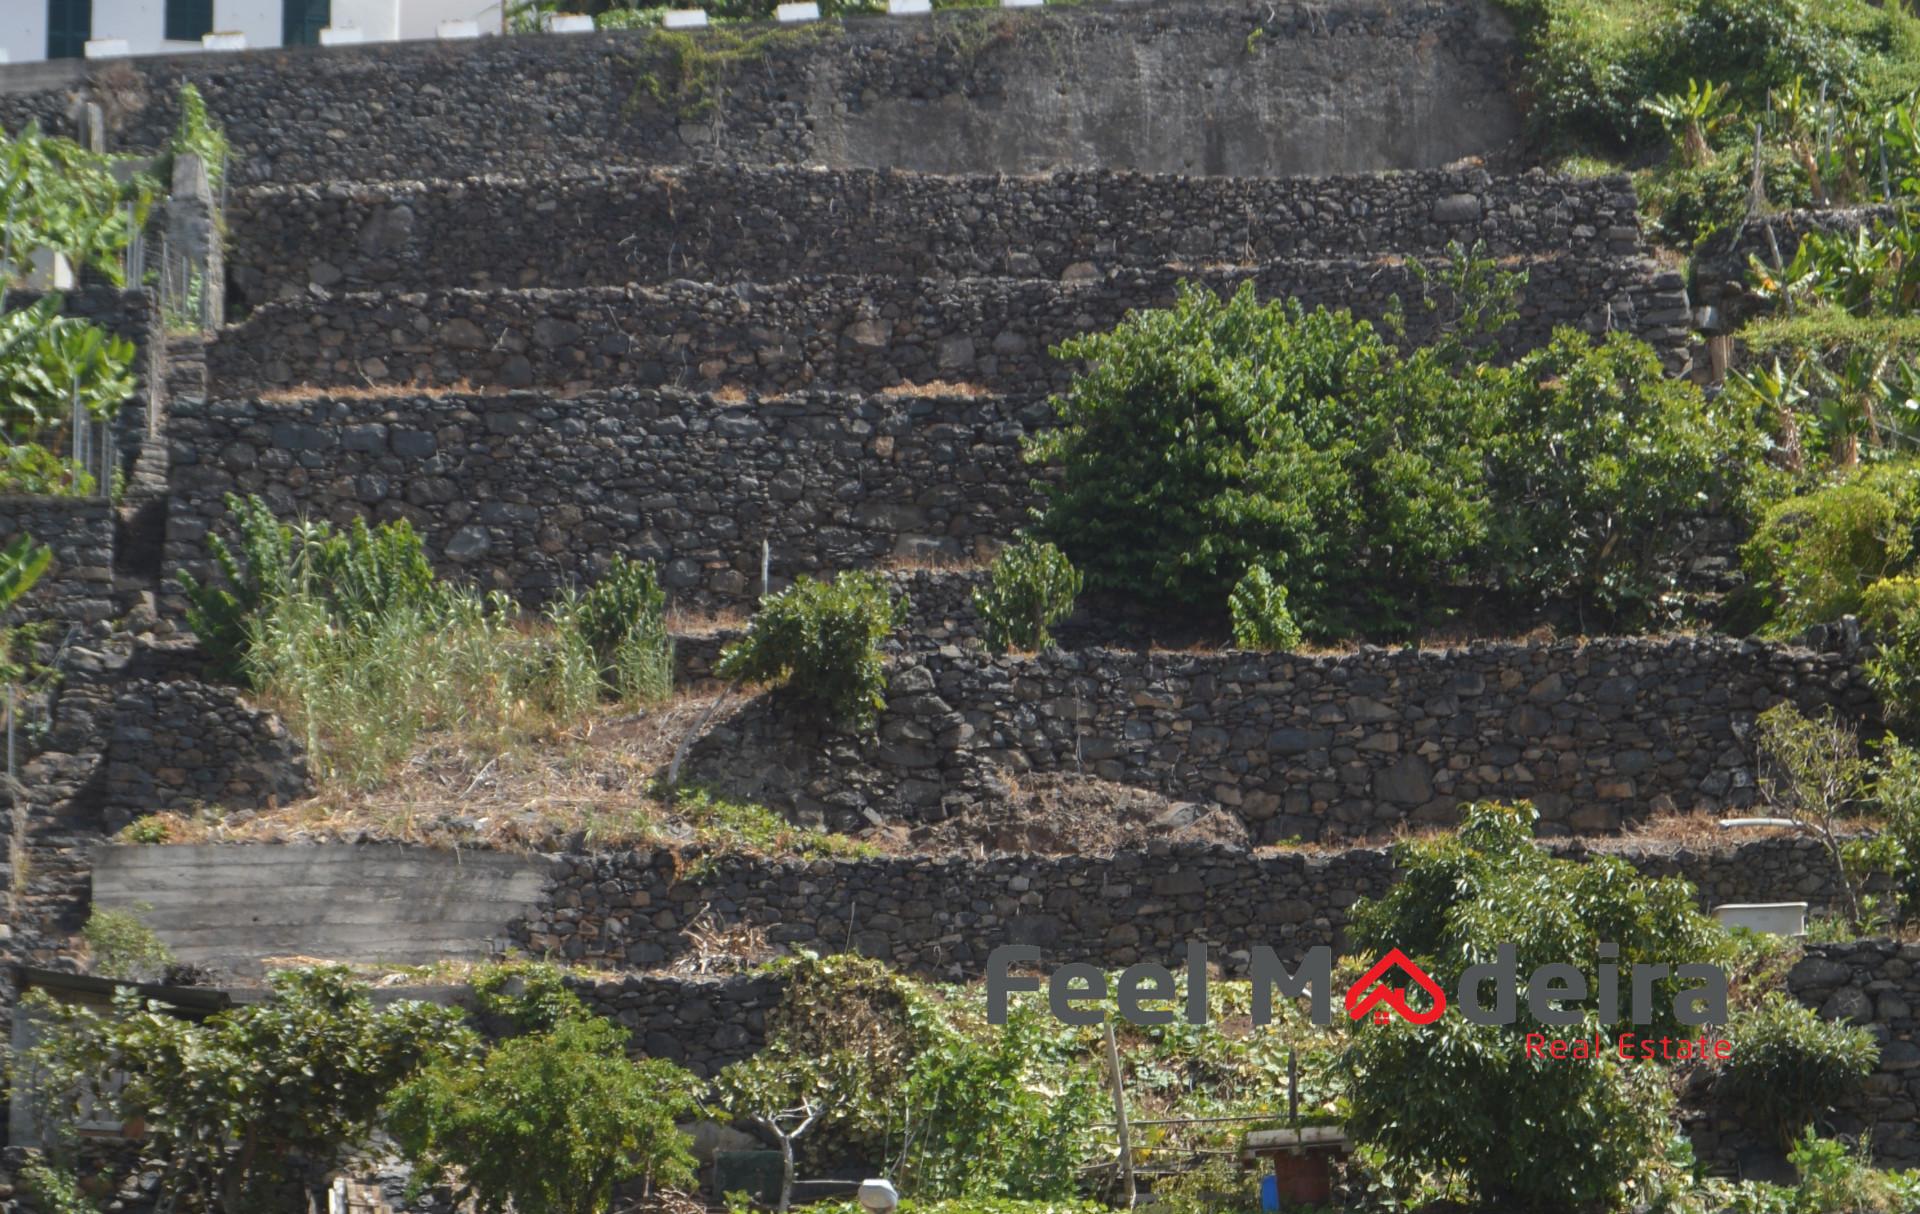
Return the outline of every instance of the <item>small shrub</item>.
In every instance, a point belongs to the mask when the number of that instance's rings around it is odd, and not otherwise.
[[[639,1177],[666,1188],[690,1184],[695,1168],[688,1141],[675,1124],[697,1114],[700,1082],[667,1059],[630,1060],[625,1052],[626,1030],[603,1018],[570,1009],[545,1028],[499,1042],[480,1059],[439,1057],[399,1088],[390,1101],[390,1122],[395,1136],[427,1182],[456,1182],[458,1203],[473,1197],[481,1210],[514,1210],[524,1214],[594,1214],[607,1208],[616,1184]]]
[[[1055,545],[1024,538],[1001,552],[992,565],[989,585],[974,592],[973,604],[982,617],[988,646],[999,653],[1010,649],[1037,650],[1050,644],[1049,627],[1071,613],[1074,601],[1082,587],[1082,576]]]
[[[1894,723],[1908,725],[1920,724],[1920,578],[1903,576],[1881,580],[1869,586],[1863,594],[1859,617],[1875,641],[1875,652],[1863,663],[1866,675],[1880,699],[1887,719]]]
[[[92,971],[100,976],[127,981],[153,981],[161,977],[173,959],[172,953],[147,924],[135,912],[95,908],[81,931],[92,957]]]
[[[609,660],[623,641],[638,629],[661,628],[666,598],[653,563],[642,560],[630,560],[617,553],[611,560],[605,573],[580,598],[575,617],[583,634],[596,653]]]
[[[656,701],[670,695],[672,682],[672,641],[664,620],[665,595],[651,561],[631,561],[616,553],[605,574],[583,594],[566,598],[551,615],[558,627],[575,629],[599,660],[609,683],[623,700]]]
[[[174,162],[178,156],[188,154],[199,156],[205,166],[209,187],[218,200],[229,156],[229,142],[222,128],[211,119],[204,100],[197,87],[190,83],[183,83],[178,95],[180,113],[175,129],[161,157],[157,159],[152,170],[162,189],[170,188]]]
[[[1731,1103],[1779,1137],[1783,1146],[1810,1122],[1858,1090],[1877,1063],[1879,1047],[1867,1029],[1824,1020],[1782,992],[1772,992],[1754,1007],[1736,1012],[1728,1025],[1727,1038],[1737,1043],[1716,1081]]]
[[[1776,604],[1770,632],[1785,636],[1860,610],[1864,592],[1871,584],[1904,571],[1916,555],[1916,532],[1920,530],[1920,462],[1904,461],[1869,466],[1842,481],[1787,498],[1767,509],[1741,556],[1751,578],[1770,587]]]
[[[118,837],[120,841],[135,844],[154,845],[167,843],[170,833],[168,820],[164,815],[150,814],[135,820],[120,831]]]
[[[57,1167],[43,1160],[33,1158],[20,1169],[19,1178],[35,1209],[42,1214],[97,1214],[97,1207],[85,1197],[77,1177],[71,1170]]]
[[[1233,640],[1235,647],[1271,652],[1296,649],[1301,643],[1301,633],[1288,608],[1286,588],[1274,582],[1263,566],[1253,565],[1236,585],[1229,598]]]
[[[823,709],[835,720],[856,728],[867,728],[884,705],[885,671],[879,645],[906,621],[909,603],[904,596],[896,597],[882,577],[871,573],[842,572],[831,584],[801,576],[792,587],[764,600],[743,639],[727,647],[715,669],[721,677],[738,682],[781,682],[800,698]]]
[[[243,675],[251,622],[267,605],[285,596],[294,584],[305,533],[279,521],[261,498],[227,495],[226,506],[234,518],[237,534],[237,549],[217,534],[209,537],[209,546],[221,583],[203,583],[184,570],[178,576],[187,600],[186,620],[217,669],[234,678]]]
[[[344,532],[336,533],[322,523],[307,526],[304,571],[310,587],[327,601],[334,615],[350,628],[363,629],[390,612],[403,609],[433,609],[440,601],[442,593],[420,538],[404,518],[370,529],[363,518],[355,517]]]

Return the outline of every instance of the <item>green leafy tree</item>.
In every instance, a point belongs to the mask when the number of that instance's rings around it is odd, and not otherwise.
[[[50,547],[36,543],[31,536],[22,533],[0,549],[0,617],[4,617],[7,610],[26,595],[50,566],[53,554]],[[0,625],[0,683],[20,677],[24,672],[14,660],[13,651],[20,628]]]
[[[617,1183],[643,1177],[661,1185],[684,1186],[695,1172],[688,1140],[675,1125],[696,1113],[699,1083],[690,1073],[662,1059],[629,1060],[625,1054],[626,1030],[575,1005],[535,1031],[499,1042],[479,1058],[443,1055],[393,1093],[390,1114],[392,1130],[427,1182],[455,1181],[457,1201],[471,1198],[482,1214],[601,1214]]]
[[[992,566],[988,585],[976,590],[971,599],[983,622],[988,646],[998,653],[1013,648],[1036,651],[1050,644],[1049,626],[1070,615],[1084,579],[1056,546],[1024,537],[998,554]]]
[[[1674,520],[1731,496],[1758,441],[1743,411],[1707,401],[1694,386],[1667,379],[1650,347],[1620,335],[1599,343],[1569,330],[1511,367],[1496,362],[1488,340],[1513,318],[1523,277],[1500,269],[1483,251],[1453,248],[1445,265],[1418,273],[1425,308],[1445,312],[1439,338],[1407,352],[1349,314],[1256,299],[1249,284],[1226,301],[1189,285],[1171,308],[1134,313],[1114,331],[1065,342],[1056,352],[1086,365],[1054,407],[1058,424],[1029,443],[1028,458],[1058,467],[1038,528],[1084,570],[1090,585],[1158,605],[1218,610],[1239,577],[1258,564],[1288,590],[1290,609],[1307,634],[1403,633],[1420,622],[1423,608],[1464,594],[1570,598],[1617,616],[1641,612],[1659,589],[1654,573],[1675,540]]]
[[[1761,448],[1751,414],[1719,400],[1710,401],[1691,384],[1667,377],[1651,347],[1617,332],[1597,343],[1587,335],[1562,328],[1548,345],[1520,359],[1499,399],[1500,421],[1488,449],[1491,513],[1481,568],[1515,591],[1537,596],[1562,594],[1597,605],[1616,618],[1640,615],[1662,587],[1657,570],[1671,547],[1676,523],[1723,506],[1732,498]]]
[[[799,699],[825,710],[831,717],[853,728],[868,728],[884,705],[885,669],[880,647],[906,621],[909,604],[904,596],[896,597],[882,577],[873,573],[843,572],[830,584],[801,576],[791,587],[762,601],[743,639],[725,648],[715,668],[718,676],[736,682],[781,682]]]
[[[1288,608],[1286,588],[1274,582],[1263,566],[1253,565],[1235,586],[1229,599],[1229,610],[1235,647],[1271,652],[1295,649],[1303,642],[1300,631]]]
[[[1396,847],[1402,878],[1386,895],[1355,906],[1350,943],[1364,957],[1400,948],[1443,988],[1453,992],[1466,966],[1498,962],[1501,945],[1513,946],[1517,987],[1514,1023],[1482,1026],[1450,1011],[1431,1025],[1357,1023],[1352,1028],[1347,1058],[1351,1133],[1384,1151],[1397,1168],[1462,1176],[1478,1199],[1493,1207],[1553,1211],[1617,1203],[1643,1181],[1670,1135],[1668,1086],[1655,1068],[1622,1063],[1610,1050],[1591,1063],[1528,1057],[1523,1041],[1528,1032],[1568,1038],[1610,1034],[1597,1017],[1600,945],[1615,944],[1620,974],[1637,962],[1693,967],[1727,960],[1727,936],[1694,907],[1690,888],[1680,880],[1649,880],[1620,859],[1596,858],[1590,863],[1554,858],[1533,844],[1530,806],[1470,805],[1457,835]],[[1569,964],[1588,977],[1588,998],[1557,1001],[1581,1017],[1574,1025],[1548,1027],[1533,1016],[1528,975],[1546,964]],[[1651,1024],[1620,1026],[1651,1037],[1696,1035],[1673,1015],[1673,995],[1691,986],[1680,969],[1652,984]]]
[[[144,1126],[143,1161],[159,1173],[161,1196],[174,1203],[232,1212],[277,1207],[288,1184],[310,1193],[336,1164],[342,1151],[367,1139],[387,1093],[432,1054],[469,1052],[475,1045],[456,1012],[410,1001],[375,1009],[366,988],[354,982],[343,967],[275,973],[267,999],[213,1014],[200,1024],[177,1016],[123,988],[108,1013],[45,1001],[37,1008],[48,1024],[27,1062],[44,1105],[42,1121],[71,1130],[87,1107]]]
[[[1760,713],[1755,722],[1754,743],[1758,759],[1760,791],[1766,801],[1792,820],[1799,831],[1819,842],[1828,854],[1840,882],[1848,925],[1866,927],[1872,909],[1863,891],[1868,872],[1855,860],[1861,855],[1848,838],[1871,790],[1870,766],[1859,752],[1856,733],[1828,709],[1818,718],[1808,718],[1788,701]]]

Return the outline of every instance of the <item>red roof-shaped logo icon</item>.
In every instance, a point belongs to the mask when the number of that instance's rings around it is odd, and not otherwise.
[[[1438,1019],[1445,1011],[1447,1000],[1442,988],[1397,948],[1389,951],[1349,988],[1345,997],[1345,1006],[1350,1018],[1356,1020],[1371,1014],[1376,1024],[1388,1023],[1390,1012],[1415,1025],[1427,1025]],[[1386,984],[1381,978],[1393,969],[1401,970],[1413,985],[1423,989],[1431,1000],[1431,1007],[1425,1012],[1415,1012],[1408,1006],[1404,990]]]

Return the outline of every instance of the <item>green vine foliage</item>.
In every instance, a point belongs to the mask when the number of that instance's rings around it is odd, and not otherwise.
[[[66,254],[76,266],[88,267],[119,285],[125,277],[120,258],[134,231],[144,224],[152,193],[143,180],[124,185],[113,175],[109,158],[89,152],[72,140],[46,136],[32,123],[10,138],[0,132],[0,253],[11,266],[25,265],[34,253],[44,250]]]
[[[0,315],[0,456],[0,492],[72,495],[93,492],[95,479],[88,470],[58,454],[67,441],[75,406],[90,420],[109,421],[137,386],[132,369],[136,353],[133,344],[81,319],[61,315],[63,297],[49,294],[27,307]]]
[[[178,95],[179,117],[170,139],[150,171],[158,186],[163,191],[171,187],[174,162],[178,156],[188,154],[198,156],[205,167],[209,186],[216,200],[219,196],[230,155],[230,145],[223,129],[213,120],[197,87],[191,83],[182,83]]]
[[[1055,545],[1024,537],[998,554],[991,568],[988,585],[975,591],[971,601],[982,619],[987,645],[995,651],[1043,649],[1051,642],[1049,627],[1071,614],[1075,599],[1082,587],[1082,576]]]
[[[829,584],[802,575],[791,587],[762,601],[743,639],[724,649],[715,672],[730,681],[782,683],[797,699],[825,710],[833,719],[853,729],[868,729],[885,704],[886,675],[880,645],[907,621],[908,598],[895,595],[882,576],[864,572],[842,572]]]
[[[629,113],[648,100],[683,119],[697,119],[717,106],[733,73],[780,50],[810,45],[838,27],[817,22],[801,26],[768,28],[750,31],[722,26],[700,31],[656,30],[650,34],[639,57],[635,88],[627,104]]]

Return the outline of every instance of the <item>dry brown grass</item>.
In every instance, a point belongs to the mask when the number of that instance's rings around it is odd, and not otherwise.
[[[159,814],[173,843],[273,841],[291,837],[352,838],[362,836],[432,846],[457,845],[549,849],[570,839],[595,847],[696,843],[696,832],[677,824],[674,811],[653,787],[682,739],[695,728],[719,696],[717,691],[688,691],[654,708],[595,716],[549,740],[506,749],[447,734],[431,734],[392,778],[368,793],[330,785],[302,802],[229,818]],[[746,702],[736,697],[728,713]]]
[[[978,556],[951,557],[943,554],[934,553],[923,555],[891,554],[876,562],[877,568],[892,572],[962,573],[979,571],[988,567],[991,562]]]
[[[750,619],[750,613],[742,608],[707,609],[677,606],[668,607],[665,617],[666,629],[673,635],[696,637],[710,636],[722,632],[744,630]]]
[[[460,395],[479,395],[488,391],[463,378],[452,385],[387,384],[318,386],[305,384],[259,392],[257,399],[267,403],[301,402],[324,399],[363,400],[417,398],[421,397],[438,398]]]
[[[920,398],[953,397],[969,399],[978,399],[996,395],[989,387],[977,383],[936,379],[915,383],[902,383],[881,389],[876,395],[893,398]]]

